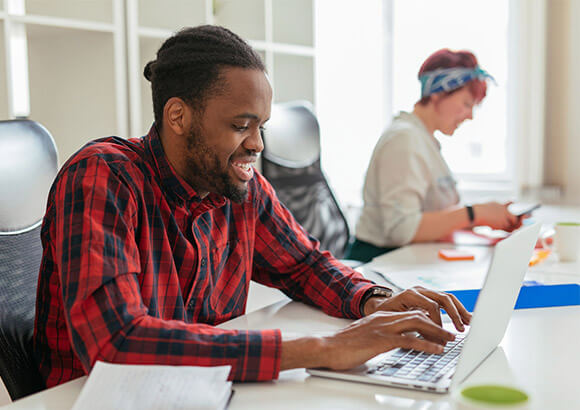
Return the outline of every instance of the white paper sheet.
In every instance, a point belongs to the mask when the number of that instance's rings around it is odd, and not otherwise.
[[[231,369],[231,366],[207,367],[184,366],[144,365],[123,365],[107,363],[98,361],[95,365],[72,410],[121,409],[127,410],[134,409],[164,409],[168,410],[179,409],[198,409],[209,410],[225,408],[231,393],[231,382],[226,381]]]

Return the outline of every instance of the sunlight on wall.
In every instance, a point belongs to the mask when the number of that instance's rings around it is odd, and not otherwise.
[[[442,152],[454,173],[507,177],[508,167],[506,107],[507,100],[508,2],[504,0],[489,0],[484,3],[466,0],[443,0],[435,2],[427,0],[393,1],[393,65],[393,107],[395,111],[412,110],[413,105],[419,98],[420,89],[417,73],[423,61],[433,52],[442,48],[465,49],[474,53],[478,59],[480,66],[494,76],[498,86],[489,83],[487,96],[479,107],[474,110],[474,119],[461,125],[451,138],[441,134],[437,135],[442,144]]]

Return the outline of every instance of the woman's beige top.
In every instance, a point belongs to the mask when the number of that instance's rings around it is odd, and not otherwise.
[[[440,145],[433,135],[429,133],[419,118],[411,113],[401,112],[393,121],[391,125],[380,138],[374,150],[366,176],[363,194],[364,206],[356,228],[356,237],[375,246],[384,247],[402,246],[411,242],[418,228],[423,212],[442,210],[458,203],[459,199],[455,181],[440,151]]]

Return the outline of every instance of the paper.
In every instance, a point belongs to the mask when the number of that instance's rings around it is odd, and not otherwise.
[[[457,230],[452,233],[451,238],[451,243],[457,245],[480,246],[493,246],[506,237],[504,231],[498,231],[481,229],[477,230]],[[475,227],[478,228],[488,228],[486,227]]]
[[[97,361],[72,410],[113,409],[155,409],[159,410],[188,409],[210,410],[217,409],[224,409],[231,394],[231,382],[226,381],[232,366],[206,367],[184,366],[144,365],[127,365],[113,364]]]
[[[434,290],[463,289],[468,289],[481,288],[485,279],[486,271],[465,270],[457,271],[444,271],[432,269],[414,270],[384,270],[373,266],[372,270],[382,276],[386,281],[400,289],[406,289],[417,285],[429,288]]]

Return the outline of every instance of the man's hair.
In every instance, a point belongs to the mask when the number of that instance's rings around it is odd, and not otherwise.
[[[422,76],[425,72],[433,71],[439,69],[460,67],[471,68],[475,68],[478,64],[477,58],[472,52],[465,50],[455,51],[445,48],[437,51],[430,55],[423,63],[418,73],[418,78]],[[464,86],[468,87],[476,101],[476,103],[480,103],[486,95],[487,85],[485,80],[476,79],[471,81]],[[430,96],[426,96],[419,99],[419,104],[424,105],[430,101]],[[446,93],[451,94],[464,87],[460,87],[461,88]]]
[[[228,67],[237,67],[265,71],[265,67],[259,55],[241,38],[229,30],[219,26],[205,25],[191,28],[184,28],[166,40],[157,52],[157,59],[149,62],[144,68],[144,77],[151,82],[154,116],[158,127],[162,127],[163,112],[166,102],[173,97],[179,97],[197,112],[204,112],[206,99],[220,92],[220,74],[222,69]]]

